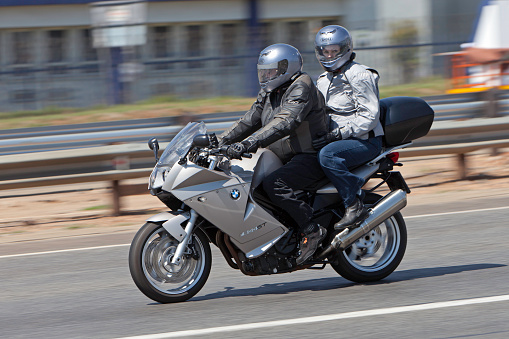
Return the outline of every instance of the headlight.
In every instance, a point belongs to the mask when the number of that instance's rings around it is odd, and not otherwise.
[[[149,183],[149,187],[148,185],[149,190],[151,190],[159,188],[163,186],[165,179],[165,174],[169,167],[165,166],[156,166],[153,170],[150,176]]]

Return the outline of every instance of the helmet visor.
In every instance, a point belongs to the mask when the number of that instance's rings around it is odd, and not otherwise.
[[[316,46],[315,50],[317,57],[320,62],[331,62],[337,60],[347,53],[351,49],[347,43],[343,43],[341,44],[335,44],[320,46]]]
[[[274,62],[269,64],[261,64],[263,65],[258,64],[257,67],[259,83],[264,84],[286,73],[288,69],[288,60],[285,59],[278,62]]]

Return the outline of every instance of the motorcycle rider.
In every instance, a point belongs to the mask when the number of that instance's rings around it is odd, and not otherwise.
[[[261,51],[257,64],[258,76],[261,89],[255,102],[246,114],[219,137],[220,145],[229,145],[226,152],[229,157],[240,159],[242,154],[255,152],[260,147],[266,147],[273,151],[285,164],[263,180],[263,188],[273,203],[287,211],[297,224],[302,235],[300,243],[300,254],[297,259],[297,265],[305,262],[316,250],[320,242],[325,238],[326,229],[311,221],[313,210],[310,205],[296,197],[295,191],[304,189],[325,178],[317,157],[317,153],[312,144],[313,139],[327,132],[329,124],[323,98],[308,74],[302,72],[303,63],[301,54],[295,47],[285,44],[274,44]]]
[[[349,170],[362,164],[377,156],[381,152],[383,130],[379,117],[379,107],[378,72],[371,68],[353,61],[355,57],[352,40],[349,32],[344,27],[337,25],[331,25],[321,28],[315,38],[315,52],[318,60],[326,72],[320,75],[317,81],[317,86],[325,98],[327,110],[330,116],[330,130],[319,138],[313,141],[313,145],[319,152],[319,160],[323,170],[329,179],[339,192],[345,207],[345,215],[334,227],[341,228],[358,225],[367,217],[368,212],[362,201],[362,192],[361,187],[365,184],[364,179],[353,174]]]

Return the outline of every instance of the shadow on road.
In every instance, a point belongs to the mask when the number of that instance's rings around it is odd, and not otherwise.
[[[355,283],[350,282],[338,276],[329,278],[315,279],[296,281],[282,283],[266,284],[261,285],[258,287],[241,289],[237,289],[234,287],[224,287],[224,290],[212,293],[204,296],[193,297],[190,301],[207,300],[230,297],[263,295],[272,294],[286,294],[294,292],[309,291],[322,291],[335,289],[345,287],[353,286]]]
[[[224,290],[216,292],[203,296],[194,297],[191,301],[197,301],[231,297],[246,296],[253,296],[269,294],[286,294],[294,292],[311,291],[322,291],[348,287],[360,284],[347,281],[343,277],[335,277],[296,281],[282,283],[268,284],[264,284],[258,287],[241,289],[237,289],[234,287],[224,287]],[[370,283],[368,285],[386,284],[403,281],[440,276],[478,270],[505,267],[508,265],[498,264],[473,264],[469,265],[464,265],[426,268],[397,271],[393,273],[387,278],[381,281]]]

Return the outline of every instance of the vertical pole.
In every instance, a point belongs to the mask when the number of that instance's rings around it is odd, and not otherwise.
[[[493,118],[498,116],[498,110],[497,91],[498,91],[496,87],[494,87],[489,89],[485,92],[486,110],[486,116],[489,118]],[[494,156],[498,155],[498,149],[496,148],[491,148],[491,155]]]
[[[258,18],[258,0],[248,0],[248,45],[247,52],[248,56],[245,62],[245,68],[247,83],[246,95],[249,97],[255,97],[259,91],[258,77],[256,68],[257,56],[260,51],[259,27]]]
[[[484,98],[486,102],[486,116],[490,118],[497,117],[498,115],[498,108],[497,93],[498,91],[496,87],[495,87],[488,89],[484,94]]]
[[[122,47],[111,47],[110,50],[111,63],[111,67],[112,103],[115,104],[120,104],[124,102],[123,97],[123,83],[121,77],[120,70],[120,66],[123,62],[122,57]]]
[[[464,181],[467,177],[466,158],[465,154],[458,154],[457,157],[457,161],[459,178]]]
[[[113,180],[112,183],[112,198],[113,212],[113,216],[119,216],[121,211],[120,200],[120,189],[119,180]]]

